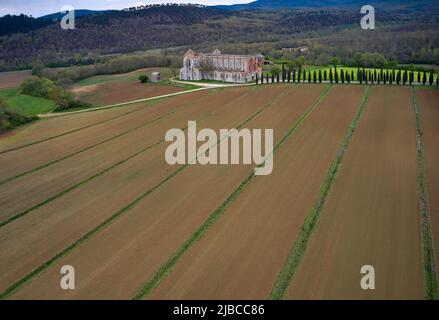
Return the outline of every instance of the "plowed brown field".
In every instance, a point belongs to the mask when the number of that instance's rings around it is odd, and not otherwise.
[[[28,259],[21,265],[10,265],[4,272],[4,278],[0,279],[0,286],[3,290],[5,285],[9,285],[11,280],[15,281],[52,256],[95,226],[129,203],[172,173],[176,168],[167,164],[164,159],[166,145],[162,144],[121,165],[82,187],[44,206],[32,213],[0,229],[1,253],[9,256],[0,258],[0,264],[8,265],[7,261],[15,260],[10,254],[24,255],[22,249],[28,252],[38,252],[38,254],[28,254]],[[241,100],[236,99],[233,103],[223,106],[210,120],[212,125],[223,125],[231,126],[243,121],[277,96],[285,88],[280,87],[273,90],[266,88],[258,88],[254,93],[251,89],[247,89],[251,97]],[[6,251],[8,239],[14,241],[14,247],[18,250]],[[15,241],[18,232],[22,241]],[[31,248],[32,244],[36,244],[38,248]],[[40,231],[34,233],[29,228]],[[43,222],[35,225],[35,221]],[[172,128],[165,126],[166,130]],[[75,228],[70,227],[75,224]],[[190,118],[186,120],[194,120]]]
[[[142,122],[148,124],[115,139],[99,145],[42,169],[11,181],[0,186],[0,205],[2,209],[0,216],[1,222],[25,210],[103,170],[112,166],[138,152],[163,140],[166,132],[170,128],[184,128],[187,124],[188,119],[199,120],[222,108],[228,103],[245,95],[245,91],[241,90],[230,91],[217,93],[218,95],[211,103],[202,99],[196,100],[193,104],[150,124],[148,118]],[[54,140],[12,152],[0,155],[0,162],[4,163],[4,167],[8,169],[6,174],[11,175],[11,171],[16,173],[19,167],[22,172],[24,166],[32,164],[30,149],[36,149],[35,162],[41,165],[51,160],[51,154],[72,152],[81,146],[81,141],[85,140],[90,144],[94,143],[88,132],[80,132],[76,140],[67,135],[64,139],[70,142],[70,146],[65,143],[60,145]],[[131,119],[127,125],[139,126],[139,116]],[[16,154],[29,153],[21,162]],[[117,133],[120,126],[115,126],[107,129]],[[10,161],[11,156],[16,161]]]
[[[83,101],[97,106],[121,103],[128,101],[141,99],[184,91],[181,88],[163,84],[154,84],[152,83],[144,84],[137,81],[118,82],[112,83],[98,84],[81,87],[74,90],[79,99]]]
[[[12,88],[20,86],[21,82],[32,75],[30,70],[25,70],[23,71],[1,72],[0,75],[0,89],[7,88]]]
[[[72,298],[94,298],[98,297],[115,298],[131,298],[139,288],[139,280],[146,281],[152,274],[208,216],[253,169],[253,166],[194,166],[185,171],[135,207],[125,216],[98,235],[72,255],[65,258],[59,263],[73,263],[90,275],[80,284],[83,289],[73,292]],[[248,123],[246,128],[278,128],[277,140],[283,136],[292,125],[317,97],[322,89],[316,86],[293,91],[273,104],[270,108]],[[209,119],[199,126],[218,129],[236,124],[235,113],[228,118]],[[41,291],[47,291],[40,285],[47,282],[50,286],[58,275],[50,270],[34,283]],[[60,290],[51,290],[46,292],[44,298],[61,298],[67,293]],[[117,283],[106,282],[102,279],[123,277],[127,280],[122,287]],[[100,252],[99,256],[91,260],[86,256],[96,249]],[[21,294],[25,295],[36,289],[32,285]],[[130,269],[130,275],[125,274],[126,267]],[[290,102],[292,97],[295,97],[295,103]],[[52,270],[57,271],[57,265]]]
[[[439,92],[436,90],[426,90],[422,89],[417,91],[419,99],[419,105],[422,119],[425,159],[426,181],[431,220],[432,234],[436,252],[436,265],[439,265],[439,179],[439,97]]]
[[[141,297],[149,299],[267,299],[270,294],[326,178],[349,126],[358,110],[366,87],[335,85],[322,100],[325,86],[280,84],[194,92],[173,97],[148,106],[144,103],[38,121],[0,138],[0,298],[24,299],[126,299]],[[288,288],[286,298],[419,299],[424,298],[422,252],[419,213],[415,116],[410,89],[399,87],[374,86],[371,91],[363,116],[351,139],[322,210],[320,219]],[[255,176],[242,188],[254,169],[254,165],[167,165],[164,155],[169,143],[163,142],[166,131],[172,128],[186,128],[188,120],[197,120],[197,129],[210,128],[216,131],[223,128],[274,129],[274,145],[296,128],[276,151],[272,175]],[[439,203],[435,196],[439,187],[438,154],[439,93],[433,90],[418,89],[424,131],[426,175],[433,236],[437,250],[439,246]],[[71,264],[76,269],[76,290],[60,289],[60,267]],[[363,291],[360,286],[362,265],[374,265],[376,274],[376,290]],[[145,297],[143,290],[151,279],[159,279]],[[156,273],[164,265],[166,271],[156,278]]]
[[[330,94],[280,150],[275,156],[274,172],[269,176],[256,178],[240,195],[215,225],[203,241],[198,243],[181,261],[172,273],[153,293],[150,299],[267,299],[277,276],[305,218],[311,207],[344,134],[358,107],[363,91],[360,87],[353,88],[339,87],[333,89]],[[345,97],[340,102],[340,96]]]
[[[303,261],[294,277],[289,290],[289,298],[297,299],[423,299],[423,276],[422,251],[418,204],[415,114],[413,110],[410,90],[406,88],[377,87],[373,90],[358,130],[354,135],[324,209],[317,229],[307,250]],[[370,265],[375,268],[376,290],[363,290],[359,284],[363,275],[359,272],[364,265]]]
[[[167,121],[167,117],[174,116],[183,112],[190,112],[197,108],[210,111],[203,100],[207,98],[208,94],[204,92],[197,92],[195,96],[182,96],[176,97],[171,101],[165,101],[152,107],[147,107],[144,103],[144,108],[137,111],[116,119],[47,141],[24,148],[4,153],[0,155],[0,166],[3,167],[7,166],[8,170],[0,172],[0,182],[11,177],[15,176],[64,157],[79,151],[85,148],[99,143],[128,131],[153,122],[154,120]],[[64,119],[60,118],[46,121],[57,121],[62,123]],[[219,99],[225,94],[219,94]],[[227,95],[233,94],[228,91]]]
[[[0,152],[4,152],[8,150],[22,147],[34,143],[55,138],[76,131],[88,128],[89,127],[114,120],[149,108],[148,103],[139,103],[129,104],[122,107],[109,108],[90,112],[79,113],[66,116],[50,118],[38,121],[26,126],[20,128],[0,137]],[[177,107],[184,95],[185,98],[200,96],[201,92],[194,92],[179,96],[171,97],[153,107],[161,107],[170,104]]]

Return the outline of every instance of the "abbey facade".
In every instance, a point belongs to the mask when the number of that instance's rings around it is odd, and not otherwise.
[[[242,55],[222,54],[218,49],[208,54],[200,53],[196,53],[189,49],[184,56],[183,67],[180,71],[180,80],[212,80],[235,83],[246,83],[256,80],[256,75],[261,76],[264,59],[263,55]]]

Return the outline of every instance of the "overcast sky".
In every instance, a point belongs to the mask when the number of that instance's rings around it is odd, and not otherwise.
[[[0,0],[0,16],[7,14],[18,14],[23,13],[37,17],[51,13],[59,12],[62,6],[67,5],[71,5],[76,9],[92,9],[96,10],[101,9],[120,9],[132,6],[144,5],[158,3],[169,3],[173,2],[178,3],[196,3],[208,5],[226,4],[245,3],[251,2],[254,0],[143,0],[145,1],[139,0]]]

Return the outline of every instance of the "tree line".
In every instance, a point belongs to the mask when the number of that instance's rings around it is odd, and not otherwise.
[[[338,84],[338,83],[347,84],[354,82],[362,84],[381,84],[411,85],[415,83],[424,85],[439,86],[439,75],[436,75],[432,72],[421,71],[416,73],[412,70],[398,70],[394,69],[390,70],[379,69],[369,70],[358,68],[355,72],[354,70],[338,69],[335,67],[328,70],[321,70],[307,71],[301,68],[290,70],[284,70],[272,69],[271,75],[263,72],[261,76],[257,75],[256,80],[257,84],[286,82],[320,83],[326,82]]]
[[[78,108],[88,108],[92,105],[78,100],[72,92],[69,92],[58,86],[56,83],[49,79],[42,77],[32,77],[24,80],[20,86],[20,92],[23,94],[49,99],[55,101],[55,111],[61,111],[69,109]]]
[[[8,110],[6,102],[0,98],[0,135],[19,126],[33,121],[39,118],[35,116],[25,116],[13,111]]]

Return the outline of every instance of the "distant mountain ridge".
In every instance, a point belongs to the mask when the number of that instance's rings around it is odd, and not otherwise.
[[[84,9],[77,9],[79,10],[75,10],[75,16],[78,17],[95,14],[102,13],[106,12],[106,10],[101,11]],[[60,20],[64,15],[65,17],[65,13],[59,12],[55,13],[54,13],[42,16],[37,19],[54,20]]]
[[[334,8],[347,9],[356,7],[359,8],[367,4],[373,5],[377,8],[382,8],[392,10],[415,10],[433,7],[437,8],[438,4],[434,4],[435,1],[427,0],[388,0],[384,1],[372,0],[368,1],[360,0],[257,0],[247,4],[227,5],[215,6],[218,8],[230,10],[267,10],[287,8]]]

